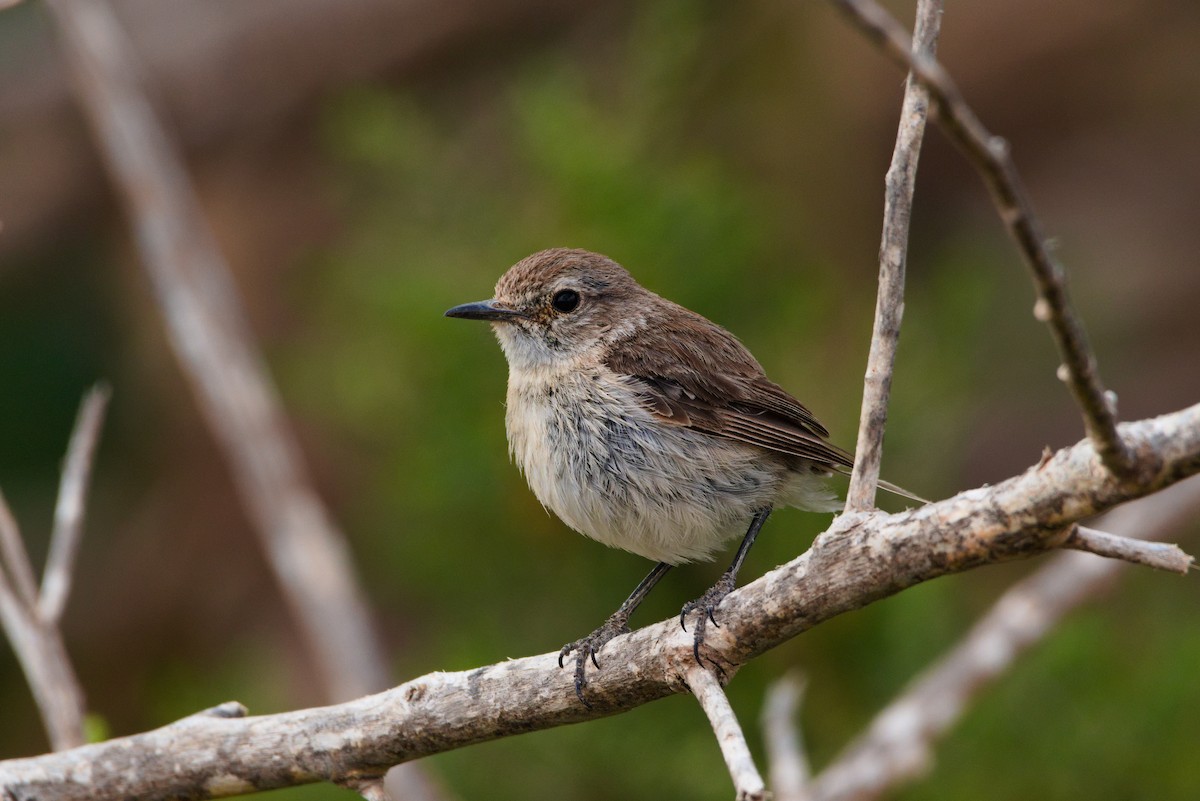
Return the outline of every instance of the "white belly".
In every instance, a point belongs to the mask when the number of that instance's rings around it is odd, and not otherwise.
[[[653,560],[671,563],[710,559],[726,542],[744,533],[754,513],[764,507],[795,502],[796,491],[828,501],[832,496],[817,487],[818,477],[789,472],[782,459],[772,458],[760,449],[653,419],[638,403],[631,390],[602,367],[554,376],[510,373],[506,420],[510,450],[538,499],[572,528],[605,544],[621,548]]]

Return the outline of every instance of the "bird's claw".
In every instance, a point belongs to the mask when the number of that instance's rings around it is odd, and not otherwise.
[[[587,686],[586,665],[589,659],[598,671],[601,667],[597,659],[597,654],[607,642],[615,637],[630,632],[626,619],[614,615],[592,633],[576,641],[564,645],[559,654],[558,663],[560,668],[564,667],[564,659],[574,651],[574,683],[576,695],[584,706],[590,709],[592,705],[585,699],[584,692]]]
[[[710,621],[714,627],[720,627],[715,618],[715,611],[722,601],[734,588],[735,577],[727,573],[715,584],[700,597],[685,604],[682,609],[680,615],[681,625],[686,632],[686,621],[688,614],[694,611],[699,611],[693,631],[693,651],[697,664],[703,666],[700,649],[705,640],[707,625]]]

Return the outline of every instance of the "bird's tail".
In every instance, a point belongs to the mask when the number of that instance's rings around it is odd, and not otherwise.
[[[897,496],[905,498],[923,505],[931,503],[930,501],[915,494],[905,489],[880,478],[877,482],[879,488]],[[851,470],[847,467],[839,467],[837,472],[847,477],[851,475]]]

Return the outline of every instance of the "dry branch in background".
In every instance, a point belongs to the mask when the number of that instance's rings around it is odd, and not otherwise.
[[[917,166],[928,113],[928,91],[910,74],[907,80],[894,152],[885,181],[885,209],[879,256],[880,263],[876,311],[864,383],[864,390],[854,464],[846,500],[846,511],[865,511],[873,506],[880,469],[890,390],[903,312],[907,249]],[[913,48],[930,57],[935,53],[942,13],[943,0],[918,0]]]
[[[93,458],[110,393],[107,387],[97,386],[85,395],[70,439],[64,464],[44,578],[40,590],[17,524],[2,494],[0,505],[0,622],[22,666],[54,750],[73,748],[85,742],[83,721],[85,710],[84,695],[62,641],[59,623],[69,593],[74,557],[81,540],[86,494]]]
[[[28,605],[22,594],[15,592],[7,577],[0,570],[0,620],[29,684],[53,749],[57,752],[84,744],[84,696],[56,626],[43,626],[37,616],[36,607]],[[0,532],[19,536],[5,502],[0,495]],[[6,789],[0,782],[0,790]]]
[[[614,714],[686,689],[685,678],[694,667],[693,641],[673,617],[609,642],[604,667],[589,683],[590,710],[577,702],[571,674],[558,668],[555,654],[548,653],[455,673],[431,673],[389,691],[339,705],[253,718],[195,716],[154,731],[50,755],[0,762],[0,784],[9,799],[91,799],[100,794],[128,799],[194,798],[237,794],[322,780],[347,784],[375,779],[391,765],[474,743]],[[1103,465],[1089,439],[1062,450],[1011,479],[898,514],[847,514],[816,540],[809,551],[728,596],[721,606],[722,624],[706,641],[705,656],[729,673],[752,658],[823,621],[935,577],[1057,548],[1068,525],[1125,501],[1155,492],[1200,471],[1200,404],[1168,415],[1121,426],[1138,459],[1137,482],[1119,480]]]
[[[100,430],[111,393],[107,386],[101,385],[92,389],[84,398],[67,451],[60,488],[55,508],[54,524],[38,602],[39,613],[43,620],[58,624],[67,603],[75,561],[82,538],[82,529],[86,506],[86,496]]]
[[[1018,657],[1049,634],[1064,616],[1104,591],[1126,566],[1123,561],[1060,552],[1043,567],[1008,589],[959,644],[921,674],[875,718],[869,728],[826,767],[801,797],[808,801],[870,801],[908,780],[924,774],[932,765],[935,742],[958,721],[970,703],[1013,665]],[[1136,542],[1126,537],[1154,539],[1171,536],[1200,513],[1200,479],[1193,478],[1163,492],[1119,508],[1096,522],[1111,531],[1103,536],[1120,543]]]
[[[172,345],[208,423],[225,454],[268,561],[313,656],[329,700],[341,700],[376,691],[390,684],[382,647],[377,641],[346,542],[307,477],[303,461],[246,320],[228,267],[206,223],[182,163],[140,85],[130,45],[105,0],[47,0],[58,24],[80,97],[105,160],[127,206],[145,266],[152,280]],[[436,799],[443,793],[415,767],[398,771],[389,782],[409,800]]]
[[[979,171],[992,194],[999,213],[1033,275],[1038,294],[1034,312],[1038,320],[1048,323],[1064,364],[1058,375],[1068,384],[1083,413],[1086,428],[1106,466],[1119,475],[1127,475],[1137,459],[1118,435],[1113,396],[1105,390],[1082,324],[1068,300],[1065,270],[1051,252],[1005,141],[990,133],[967,104],[950,76],[931,55],[913,52],[909,34],[887,11],[872,0],[830,0],[895,62],[909,69],[928,90],[937,110],[937,122]]]
[[[811,778],[811,771],[800,729],[795,721],[806,683],[794,670],[769,685],[764,702],[761,722],[770,778],[770,790],[774,801],[805,801],[805,793]]]
[[[280,130],[295,130],[295,120],[310,116],[314,107],[341,89],[374,81],[412,75],[463,52],[525,40],[615,3],[604,0],[583,4],[562,0],[355,0],[350,13],[344,0],[262,0],[214,3],[191,0],[114,0],[114,7],[136,45],[147,75],[154,76],[155,88],[185,154],[207,160],[253,142],[287,140]],[[54,240],[72,219],[93,214],[108,200],[86,134],[73,123],[71,90],[41,27],[30,25],[23,30],[28,46],[6,46],[0,71],[0,166],[5,195],[21,202],[6,204],[0,255]],[[181,47],[181,31],[188,33]]]
[[[344,700],[388,685],[382,650],[374,637],[346,544],[311,485],[281,407],[246,322],[228,268],[208,228],[181,161],[139,84],[131,46],[105,0],[46,0],[60,30],[82,104],[106,162],[127,207],[144,264],[153,283],[172,345],[207,421],[222,448],[284,594],[318,666],[329,698]]]

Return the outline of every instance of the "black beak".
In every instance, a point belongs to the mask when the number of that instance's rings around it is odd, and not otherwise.
[[[493,299],[483,301],[468,303],[456,306],[448,310],[443,315],[447,317],[476,320],[507,321],[517,318],[522,318],[527,315],[503,305]]]

